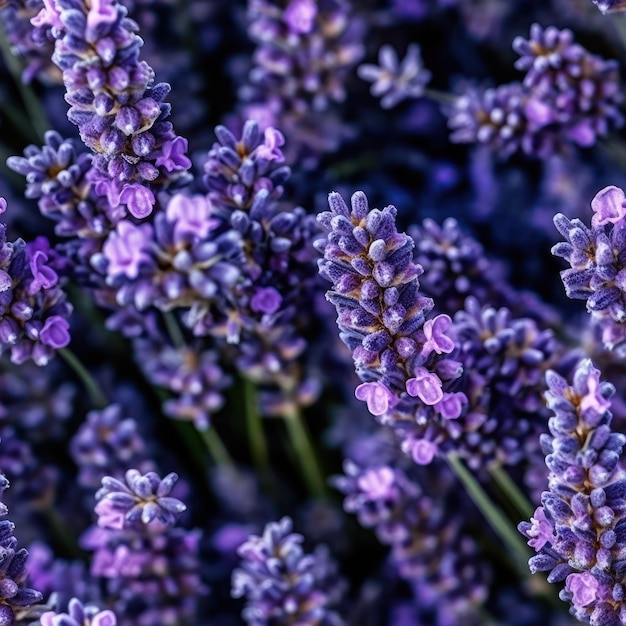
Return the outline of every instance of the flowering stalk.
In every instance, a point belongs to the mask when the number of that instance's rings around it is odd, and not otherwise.
[[[69,120],[78,126],[82,141],[95,153],[91,178],[98,196],[105,196],[112,207],[125,206],[134,218],[143,219],[152,212],[155,202],[154,191],[181,177],[191,164],[186,155],[187,141],[174,133],[171,123],[165,121],[171,109],[164,99],[171,88],[166,83],[154,84],[154,73],[151,67],[138,56],[143,43],[136,33],[137,25],[127,18],[127,10],[116,0],[106,0],[93,4],[86,1],[50,0],[32,21],[36,28],[50,33],[56,40],[53,60],[63,72],[63,78],[67,91],[66,100],[70,105]]]
[[[561,272],[561,276],[568,298],[586,300],[587,310],[602,331],[602,340],[608,350],[614,349],[626,339],[626,196],[620,188],[609,186],[597,193],[591,203],[593,214],[590,228],[579,219],[569,219],[561,213],[554,216],[554,224],[566,241],[556,244],[552,249],[552,254],[566,259],[572,267]]]
[[[554,412],[548,423],[550,434],[542,436],[541,443],[549,473],[548,488],[542,495],[541,502],[530,521],[520,523],[518,528],[538,554],[528,561],[531,572],[548,572],[549,583],[565,581],[565,588],[560,591],[560,598],[571,605],[570,611],[579,621],[606,626],[617,626],[623,623],[626,612],[623,589],[623,552],[626,546],[624,496],[626,492],[626,473],[619,462],[626,436],[611,429],[610,396],[616,391],[611,384],[600,381],[600,373],[588,359],[581,362],[574,373],[572,385],[552,370],[547,375],[549,390],[546,395],[549,408]]]

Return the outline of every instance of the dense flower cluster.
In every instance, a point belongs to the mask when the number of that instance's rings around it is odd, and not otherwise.
[[[32,22],[38,29],[49,29],[56,42],[53,60],[62,71],[67,92],[66,99],[70,106],[68,117],[79,129],[82,141],[94,152],[91,180],[99,196],[105,196],[112,207],[124,206],[135,218],[144,218],[151,213],[155,202],[153,187],[161,187],[181,175],[192,164],[186,155],[187,140],[175,134],[171,124],[165,120],[171,111],[165,99],[171,87],[164,83],[154,84],[154,72],[146,62],[139,59],[142,40],[136,33],[137,25],[127,18],[127,10],[116,0],[109,0],[93,5],[87,2],[77,3],[66,0],[54,0],[45,4]]]
[[[626,476],[619,460],[626,436],[611,429],[610,397],[614,392],[613,385],[600,382],[600,374],[587,359],[579,365],[574,374],[572,386],[554,372],[548,372],[548,406],[554,412],[549,422],[550,435],[543,435],[541,441],[549,471],[548,490],[542,495],[542,504],[535,512],[531,521],[521,523],[519,529],[529,539],[528,543],[539,553],[529,561],[531,572],[548,571],[548,582],[565,581],[565,587],[559,597],[572,605],[572,613],[580,620],[595,624],[617,625],[623,622],[623,572],[621,557],[626,539],[623,535],[624,499]]]
[[[332,607],[341,597],[342,586],[337,578],[334,564],[329,559],[322,547],[312,554],[305,554],[301,544],[304,538],[300,535],[292,532],[292,520],[286,516],[278,522],[267,524],[262,536],[252,536],[237,549],[241,560],[240,566],[233,571],[232,593],[235,598],[246,597],[246,605],[241,615],[249,626],[263,626],[290,621],[294,623],[305,623],[317,626],[339,626],[344,623]]]
[[[521,56],[514,66],[527,74],[522,83],[512,83],[484,90],[474,89],[457,99],[452,108],[450,117],[451,141],[487,144],[497,152],[506,156],[520,150],[531,155],[546,156],[560,150],[563,141],[585,147],[593,145],[598,136],[605,136],[612,127],[623,125],[623,117],[619,110],[622,98],[618,85],[618,66],[616,61],[606,61],[573,42],[573,33],[567,29],[560,30],[555,27],[542,28],[539,24],[532,24],[529,40],[518,36],[513,43],[514,50]]]
[[[5,224],[0,223],[0,343],[2,350],[9,350],[13,363],[22,363],[30,359],[39,365],[46,365],[57,349],[66,347],[70,343],[69,319],[72,309],[61,286],[58,272],[60,260],[46,239],[42,238],[27,244],[21,238],[13,242],[7,241]],[[0,197],[0,205],[6,210],[6,201]]]
[[[553,255],[565,258],[572,267],[561,272],[561,276],[568,297],[586,300],[587,310],[602,328],[602,339],[608,349],[614,348],[626,339],[626,302],[624,298],[624,280],[626,264],[626,241],[625,236],[626,197],[621,189],[611,186],[599,191],[591,203],[593,214],[590,229],[578,218],[571,220],[562,214],[557,214],[554,219],[555,225],[566,241],[555,245],[552,250]]]
[[[0,150],[8,167],[0,176],[0,551],[0,626],[431,626],[626,625],[624,578],[626,479],[622,455],[626,414],[626,207],[621,70],[623,0],[242,0],[0,0]],[[586,301],[586,316],[571,298]]]

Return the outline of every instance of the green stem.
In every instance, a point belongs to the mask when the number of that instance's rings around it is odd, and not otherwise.
[[[451,105],[455,103],[458,98],[456,95],[449,93],[431,89],[425,89],[423,93],[424,97],[428,98],[443,105]]]
[[[284,419],[294,451],[299,461],[310,493],[315,497],[321,499],[326,498],[326,486],[315,451],[311,443],[310,436],[300,412],[294,409],[292,413],[286,415]]]
[[[267,476],[269,472],[269,455],[262,420],[258,410],[258,400],[255,386],[249,379],[243,379],[246,418],[248,429],[250,450],[255,466],[263,476]]]
[[[96,381],[72,351],[66,348],[58,349],[58,354],[63,358],[68,365],[76,374],[88,391],[92,404],[98,408],[103,408],[108,404],[108,400],[106,396],[102,391]]]
[[[214,427],[210,427],[206,429],[197,429],[197,431],[200,435],[211,458],[219,465],[227,467],[234,467],[234,462],[231,456]]]
[[[612,22],[621,40],[622,45],[626,48],[626,16],[620,15],[611,16],[613,17],[608,21]]]
[[[501,465],[493,465],[489,470],[492,478],[496,484],[516,508],[518,513],[527,520],[533,515],[535,508]]]
[[[50,127],[40,101],[35,94],[31,87],[23,82],[21,74],[22,70],[21,63],[13,53],[7,36],[4,28],[0,28],[0,47],[3,59],[9,70],[18,89],[32,127],[38,136],[38,139],[42,139],[45,133]]]
[[[522,538],[506,519],[500,510],[495,506],[479,483],[455,453],[447,454],[447,460],[450,466],[483,516],[511,553],[516,569],[525,577],[529,577],[529,571],[527,565],[529,554]]]
[[[63,547],[68,557],[75,558],[81,558],[81,551],[70,528],[60,516],[57,510],[52,505],[42,510],[44,514],[49,528],[55,537]]]
[[[163,318],[169,335],[173,343],[176,348],[182,348],[186,346],[186,342],[182,331],[174,314],[170,311],[163,313]]]

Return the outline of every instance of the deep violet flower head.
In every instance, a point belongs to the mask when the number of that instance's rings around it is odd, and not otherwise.
[[[453,218],[447,218],[440,224],[427,217],[420,226],[409,227],[409,234],[415,242],[415,261],[425,269],[420,278],[420,287],[422,292],[433,299],[435,307],[439,312],[451,315],[463,307],[466,298],[471,294],[483,304],[500,305],[506,303],[502,300],[510,289],[506,284],[503,265],[487,257],[483,247],[479,242],[463,231],[457,220]]]
[[[15,526],[10,520],[0,520],[0,623],[4,626],[13,626],[19,618],[23,617],[29,607],[41,601],[43,597],[40,592],[27,586],[28,576],[27,561],[29,552],[24,548],[17,549],[18,542],[14,534]],[[0,474],[0,498],[9,486],[9,482],[4,474]],[[5,516],[8,512],[5,502],[0,502],[0,516]]]
[[[101,610],[97,607],[93,605],[83,605],[81,601],[76,598],[72,598],[69,602],[67,612],[61,612],[49,611],[43,614],[40,619],[41,626],[117,626],[118,622],[115,614],[110,610]]]
[[[319,214],[318,219],[329,235],[317,245],[325,257],[319,261],[319,273],[334,285],[326,296],[337,308],[340,337],[351,350],[357,374],[363,382],[356,390],[356,398],[367,402],[369,412],[390,424],[457,419],[467,399],[461,394],[448,391],[449,385],[463,373],[460,364],[447,357],[456,348],[448,332],[452,321],[447,315],[429,316],[434,301],[420,294],[418,279],[423,269],[413,261],[414,240],[397,230],[395,222],[397,211],[392,205],[381,210],[370,209],[365,194],[358,192],[351,197],[350,209],[338,193],[331,193],[329,199],[330,211]],[[406,446],[418,463],[430,463],[437,448],[430,440],[425,446],[419,437]]]
[[[57,256],[44,237],[27,244],[21,239],[9,243],[6,238],[6,226],[0,222],[0,349],[10,351],[12,361],[17,364],[31,359],[38,365],[46,365],[58,349],[66,347],[70,343],[69,320],[72,309],[61,286],[56,264]]]
[[[384,45],[380,47],[378,64],[361,64],[357,70],[360,78],[373,83],[370,90],[372,95],[376,97],[381,97],[381,108],[392,108],[405,99],[418,98],[423,95],[426,84],[430,81],[431,73],[424,68],[418,44],[410,44],[404,58],[400,61],[396,52],[392,46]]]
[[[111,404],[103,409],[90,411],[70,442],[70,449],[72,457],[79,468],[78,483],[87,489],[95,489],[100,486],[103,478],[111,475],[122,480],[127,467],[140,467],[143,473],[153,469],[152,464],[143,460],[148,457],[148,447],[141,434],[136,419],[126,416],[120,404]]]
[[[178,479],[177,474],[171,473],[161,479],[156,472],[149,472],[143,475],[136,469],[127,470],[123,481],[107,476],[102,479],[102,487],[96,494],[97,503],[95,508],[99,526],[115,530],[139,523],[147,526],[153,523],[158,527],[166,528],[173,526],[180,515],[186,510],[186,506],[178,499],[169,495]]]
[[[379,541],[390,548],[390,561],[399,576],[411,585],[420,610],[433,610],[441,618],[434,623],[464,623],[471,618],[476,619],[480,607],[488,595],[490,574],[487,568],[477,562],[478,546],[471,536],[466,523],[467,514],[456,504],[455,511],[446,510],[442,505],[445,500],[439,492],[436,499],[426,494],[418,482],[401,467],[385,465],[360,466],[348,459],[344,464],[344,476],[333,477],[333,484],[345,495],[344,508],[348,513],[354,513],[362,526],[373,529]]]
[[[607,349],[613,349],[626,339],[626,220],[626,198],[622,190],[612,185],[599,191],[590,204],[594,214],[589,228],[578,217],[571,220],[560,213],[554,216],[555,226],[566,240],[552,247],[552,253],[567,260],[572,267],[560,273],[568,298],[586,300],[586,309],[602,330],[602,340]]]
[[[220,365],[218,351],[205,345],[199,341],[179,347],[175,347],[153,338],[137,338],[134,343],[137,361],[150,382],[166,389],[172,393],[172,397],[163,402],[163,410],[170,418],[190,421],[199,429],[203,430],[209,428],[212,415],[221,409],[226,402],[223,393],[232,383],[232,378],[225,373]]]
[[[21,77],[24,83],[29,83],[35,78],[40,80],[45,84],[58,84],[62,82],[61,72],[51,61],[53,50],[53,40],[40,38],[37,42],[33,36],[33,27],[30,20],[37,15],[41,8],[41,0],[3,0],[0,4],[0,17],[13,53],[21,59],[24,65]]]
[[[262,536],[251,535],[237,550],[241,559],[240,566],[233,571],[231,595],[236,598],[245,598],[246,605],[242,613],[243,618],[249,626],[268,626],[279,623],[310,624],[314,626],[339,626],[344,623],[333,608],[343,593],[343,586],[336,572],[336,567],[322,545],[312,554],[306,554],[302,548],[303,536],[292,532],[292,520],[285,516],[280,521],[267,524]]]
[[[247,120],[244,125],[239,141],[226,127],[219,125],[215,128],[217,141],[209,152],[204,168],[205,173],[204,181],[209,192],[209,197],[219,212],[230,218],[236,209],[250,211],[255,199],[260,192],[266,193],[269,201],[280,198],[283,192],[283,185],[290,175],[290,168],[284,164],[285,158],[281,148],[286,142],[281,132],[270,126],[261,132],[257,121]]]
[[[231,229],[220,228],[221,223],[213,214],[212,205],[205,196],[189,196],[178,194],[172,196],[165,210],[156,215],[153,223],[135,224],[128,220],[121,221],[104,242],[101,253],[92,257],[92,263],[106,278],[107,285],[113,288],[117,306],[132,306],[141,312],[152,306],[164,311],[180,308],[185,310],[184,322],[198,334],[206,334],[206,327],[211,327],[223,309],[223,301],[240,278],[242,253],[239,234]]]
[[[448,123],[451,130],[450,140],[455,143],[474,143],[486,145],[502,156],[508,156],[530,145],[527,132],[527,119],[524,108],[525,95],[522,87],[518,82],[485,89],[469,86],[454,102],[450,109]]]
[[[248,75],[248,83],[240,89],[240,97],[243,102],[242,113],[244,119],[257,119],[263,128],[270,126],[281,128],[291,140],[288,147],[290,160],[312,166],[324,152],[334,150],[349,133],[332,106],[345,100],[347,78],[364,54],[363,40],[364,22],[353,9],[352,4],[343,0],[331,0],[322,3],[311,0],[293,0],[286,2],[275,0],[251,0],[248,4],[248,36],[257,45],[253,58],[253,66]]]
[[[598,136],[605,136],[610,129],[623,125],[623,117],[619,110],[622,99],[618,84],[618,65],[616,61],[607,61],[593,54],[574,42],[571,31],[549,27],[544,29],[535,23],[531,28],[530,38],[517,37],[513,43],[514,50],[521,55],[515,66],[526,73],[523,83],[511,83],[488,89],[469,88],[451,106],[449,116],[453,142],[486,144],[504,157],[520,150],[532,156],[545,157],[561,150],[563,142],[569,142],[585,147],[593,145]]]
[[[552,370],[546,374],[549,389],[546,394],[547,404],[553,415],[548,421],[549,433],[542,435],[541,444],[549,474],[547,489],[542,495],[541,504],[529,522],[522,522],[518,528],[538,554],[528,561],[531,572],[548,572],[548,582],[566,582],[560,594],[561,599],[571,605],[571,612],[580,622],[617,626],[623,623],[625,616],[623,554],[626,543],[624,518],[625,514],[626,474],[620,464],[620,457],[626,438],[622,433],[613,432],[611,425],[610,398],[615,390],[612,384],[600,381],[600,373],[587,358],[581,362],[574,373],[572,385]]]
[[[112,206],[105,197],[98,197],[93,191],[89,175],[92,165],[92,155],[78,148],[74,140],[64,139],[57,131],[51,130],[44,135],[45,144],[40,148],[32,144],[24,150],[24,156],[11,156],[6,160],[9,168],[25,177],[26,181],[25,197],[31,199],[36,199],[42,215],[56,222],[55,231],[58,236],[101,240],[126,213],[122,206]]]
[[[187,141],[174,133],[171,123],[166,121],[171,107],[164,101],[171,88],[167,83],[154,84],[154,70],[138,57],[143,42],[136,32],[139,26],[127,17],[127,9],[116,0],[106,0],[94,4],[69,0],[49,0],[32,22],[36,28],[50,32],[56,40],[53,60],[63,72],[63,79],[67,90],[66,99],[70,106],[67,118],[78,127],[82,140],[94,154],[90,179],[98,196],[105,196],[113,208],[123,206],[137,219],[146,218],[153,210],[156,190],[181,177],[192,164],[186,155]]]

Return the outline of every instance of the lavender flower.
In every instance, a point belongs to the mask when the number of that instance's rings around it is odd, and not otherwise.
[[[13,534],[16,525],[7,520],[1,520],[0,525],[0,623],[4,626],[13,626],[18,618],[23,617],[28,608],[42,600],[42,594],[38,591],[27,587],[28,571],[27,567],[28,551],[24,548],[17,549],[17,540]],[[9,487],[9,483],[4,475],[0,473],[0,495]],[[8,511],[6,505],[0,501],[0,516],[6,515]]]
[[[621,100],[618,84],[617,62],[606,61],[573,42],[572,32],[551,27],[544,29],[534,23],[529,40],[518,36],[513,43],[514,48],[521,56],[515,67],[528,72],[522,84],[512,83],[484,90],[471,88],[454,102],[449,112],[449,125],[452,130],[451,140],[455,142],[486,144],[505,157],[519,150],[534,156],[545,157],[561,150],[564,141],[587,147],[593,145],[598,136],[605,136],[610,129],[623,125],[623,117],[619,111]]]
[[[9,349],[13,363],[22,363],[30,358],[38,365],[46,365],[57,350],[68,345],[70,341],[68,318],[73,310],[59,284],[59,277],[53,266],[54,252],[44,237],[26,245],[20,238],[12,243],[6,241],[6,226],[0,223],[0,349]]]
[[[105,275],[107,284],[116,290],[115,297],[117,306],[133,306],[141,312],[151,306],[165,311],[180,307],[185,309],[184,322],[198,334],[205,334],[224,310],[223,301],[240,277],[240,238],[238,233],[219,228],[221,222],[213,217],[211,205],[204,196],[187,197],[181,194],[171,198],[165,211],[156,216],[153,224],[146,223],[138,225],[126,220],[119,223],[104,242],[101,253],[93,257],[92,264]],[[198,220],[203,226],[197,229]]]
[[[117,616],[110,610],[101,610],[93,605],[84,605],[76,597],[69,601],[67,613],[63,613],[51,611],[44,613],[40,619],[41,626],[117,626]]]
[[[49,39],[36,41],[33,35],[33,29],[30,20],[39,13],[41,6],[41,0],[4,0],[0,7],[0,16],[13,53],[25,62],[25,66],[22,72],[22,79],[24,83],[30,83],[35,77],[48,84],[56,84],[61,82],[61,76],[59,70],[52,64],[51,60],[53,45]]]
[[[143,461],[147,454],[147,445],[140,433],[135,418],[124,417],[122,407],[118,404],[113,404],[100,411],[90,411],[72,439],[70,445],[71,454],[79,468],[78,483],[88,489],[97,488],[105,476],[112,475],[116,478],[123,478],[127,467],[140,467],[145,472],[152,468],[150,463]]]
[[[306,405],[305,383],[298,359],[304,354],[307,344],[303,336],[313,323],[313,303],[318,279],[313,261],[316,255],[313,244],[320,233],[314,216],[307,215],[301,207],[291,208],[280,202],[284,184],[291,170],[283,164],[283,136],[279,131],[268,127],[262,134],[256,122],[248,120],[239,139],[223,127],[215,128],[219,142],[214,145],[205,166],[205,182],[217,213],[229,220],[233,231],[240,234],[243,248],[242,279],[234,287],[226,304],[226,326],[215,334],[223,334],[236,350],[225,351],[241,373],[256,382],[278,387],[279,400],[270,404],[277,408],[283,403],[286,411]],[[292,397],[285,403],[287,394]],[[269,409],[270,403],[263,403]]]
[[[182,623],[188,623],[196,613],[198,598],[207,592],[200,579],[200,563],[199,556],[201,531],[176,528],[158,529],[151,525],[147,527],[118,530],[90,528],[81,539],[82,546],[93,553],[91,560],[91,574],[101,580],[106,590],[106,595],[118,618],[119,626],[134,626],[138,624],[158,624],[162,626],[176,626]]]
[[[145,525],[149,525],[155,522],[157,526],[166,528],[174,525],[178,517],[186,510],[186,506],[179,500],[169,495],[178,478],[177,474],[171,473],[162,479],[154,472],[149,472],[143,476],[138,470],[131,469],[126,472],[124,481],[108,476],[102,479],[102,487],[96,494],[97,504],[94,511],[99,515],[98,523],[102,528],[120,529],[138,522]]]
[[[610,127],[620,127],[623,123],[623,117],[618,109],[622,99],[618,85],[618,64],[615,60],[606,61],[590,53],[580,45],[573,43],[573,33],[567,29],[561,30],[551,26],[545,29],[533,23],[529,40],[519,37],[513,42],[513,48],[522,56],[516,63],[517,68],[527,72],[523,85],[530,91],[527,112],[533,111],[535,123],[542,117],[540,126],[555,124],[561,126],[564,137],[581,146],[594,145],[597,136],[606,136]]]
[[[418,98],[423,95],[426,84],[430,81],[431,73],[423,67],[419,46],[415,44],[410,44],[404,59],[400,62],[394,49],[388,45],[381,46],[379,53],[379,65],[369,64],[361,64],[357,70],[360,78],[372,83],[371,94],[376,97],[382,96],[381,103],[382,108],[392,108],[406,98]]]
[[[561,276],[568,298],[586,300],[587,310],[602,329],[602,339],[607,349],[612,349],[626,339],[626,299],[624,295],[626,288],[626,249],[625,228],[626,204],[624,191],[612,185],[598,192],[591,204],[594,213],[590,229],[579,219],[571,220],[559,213],[554,218],[555,225],[566,241],[552,247],[553,255],[565,258],[572,267],[562,271]]]
[[[278,522],[266,525],[262,536],[251,536],[237,551],[242,560],[239,568],[234,570],[232,578],[232,594],[234,598],[246,597],[247,604],[241,615],[249,626],[267,626],[271,624],[292,622],[320,626],[338,626],[344,622],[332,609],[341,593],[334,566],[323,550],[310,555],[305,554],[301,546],[304,537],[292,532],[291,518],[285,517]]]
[[[550,434],[542,436],[541,443],[549,470],[548,489],[542,496],[542,503],[529,522],[522,522],[518,528],[538,554],[529,560],[531,572],[548,571],[548,583],[565,581],[565,588],[559,593],[562,600],[571,604],[571,612],[579,621],[610,626],[622,624],[624,614],[623,573],[622,556],[626,539],[623,532],[624,502],[626,475],[619,461],[626,437],[611,430],[610,396],[614,393],[614,386],[600,381],[600,374],[589,360],[583,360],[575,371],[572,385],[552,371],[546,377],[549,389],[546,395],[548,407],[554,412],[548,423]]]
[[[447,424],[447,444],[462,454],[471,468],[478,470],[494,463],[513,465],[527,462],[537,448],[537,440],[546,418],[543,398],[545,372],[557,364],[564,351],[551,330],[543,328],[530,318],[514,318],[509,309],[481,306],[477,299],[470,295],[465,302],[465,308],[455,315],[451,333],[457,348],[453,356],[461,362],[466,373],[459,388],[469,400],[466,412],[459,420]]]
[[[356,397],[367,402],[369,411],[384,422],[410,428],[412,423],[426,424],[457,419],[467,398],[447,388],[463,373],[460,364],[446,357],[454,350],[454,343],[447,332],[452,322],[447,315],[426,318],[433,307],[432,299],[420,295],[418,278],[423,269],[412,261],[413,240],[397,231],[395,223],[396,209],[392,206],[370,210],[365,195],[358,191],[352,197],[350,210],[338,193],[329,194],[330,211],[319,214],[318,219],[328,234],[327,240],[320,242],[319,248],[325,257],[319,261],[320,274],[334,284],[326,296],[337,308],[340,337],[352,352],[357,374],[364,382],[356,388]],[[404,432],[406,449],[417,462],[430,463],[436,452],[436,445],[420,436],[411,438]]]
[[[480,243],[464,232],[455,218],[448,218],[440,225],[432,219],[425,219],[421,225],[410,228],[409,233],[415,243],[416,255],[416,262],[424,268],[424,273],[420,279],[422,292],[433,299],[440,312],[452,315],[463,306],[466,298],[471,294],[484,304],[500,305],[505,303],[498,301],[508,289],[504,277],[504,266],[494,260],[488,259]]]
[[[276,0],[250,0],[248,10],[249,36],[257,46],[253,59],[254,65],[249,74],[249,83],[239,91],[243,103],[243,117],[258,120],[263,127],[273,126],[283,129],[290,138],[290,158],[294,160],[304,157],[305,165],[313,165],[322,153],[333,150],[348,133],[345,127],[334,113],[332,104],[346,99],[346,78],[363,55],[362,35],[364,24],[351,10],[349,3],[339,0],[331,0],[322,4],[309,0],[293,0],[285,4]]]
[[[448,123],[452,132],[449,140],[458,143],[476,143],[486,145],[503,156],[508,156],[528,145],[527,126],[528,122],[524,106],[525,94],[521,84],[513,83],[483,90],[469,87],[463,95],[457,98],[451,108]]]
[[[92,164],[92,156],[77,149],[73,141],[62,138],[56,131],[48,131],[45,135],[45,144],[40,148],[31,144],[24,150],[24,157],[12,156],[7,159],[8,167],[27,178],[25,196],[30,199],[37,199],[39,208],[42,215],[56,222],[55,232],[61,237],[77,237],[83,239],[102,239],[125,214],[124,208],[120,206],[112,206],[105,197],[97,197],[93,192],[89,174]]]
[[[211,416],[224,406],[225,400],[222,392],[232,384],[231,378],[224,373],[218,362],[218,354],[216,350],[205,347],[199,342],[178,348],[150,339],[137,339],[134,345],[138,363],[152,383],[167,389],[174,394],[173,398],[166,400],[163,405],[164,412],[171,418],[191,421],[200,430],[210,427]]]
[[[334,485],[345,494],[344,507],[347,512],[356,514],[360,524],[374,530],[379,541],[391,548],[390,560],[399,575],[413,587],[419,611],[434,610],[439,617],[434,623],[463,623],[477,616],[480,607],[487,597],[489,577],[487,568],[476,564],[477,546],[463,527],[464,513],[452,513],[440,505],[444,501],[439,492],[439,500],[428,497],[415,480],[411,479],[402,468],[385,465],[360,466],[348,460],[344,464],[344,476],[334,478]],[[445,622],[444,615],[451,621]]]
[[[154,84],[154,72],[146,62],[138,59],[142,41],[136,34],[137,25],[126,17],[127,11],[117,0],[106,0],[95,5],[67,0],[51,0],[32,21],[37,28],[50,30],[56,41],[53,59],[62,71],[67,91],[66,100],[70,105],[69,120],[78,126],[83,141],[94,153],[90,178],[99,196],[105,196],[113,208],[124,206],[137,219],[145,218],[151,213],[155,202],[154,190],[180,177],[192,165],[186,155],[187,141],[175,134],[170,123],[165,121],[170,111],[164,100],[171,88],[166,83]]]

